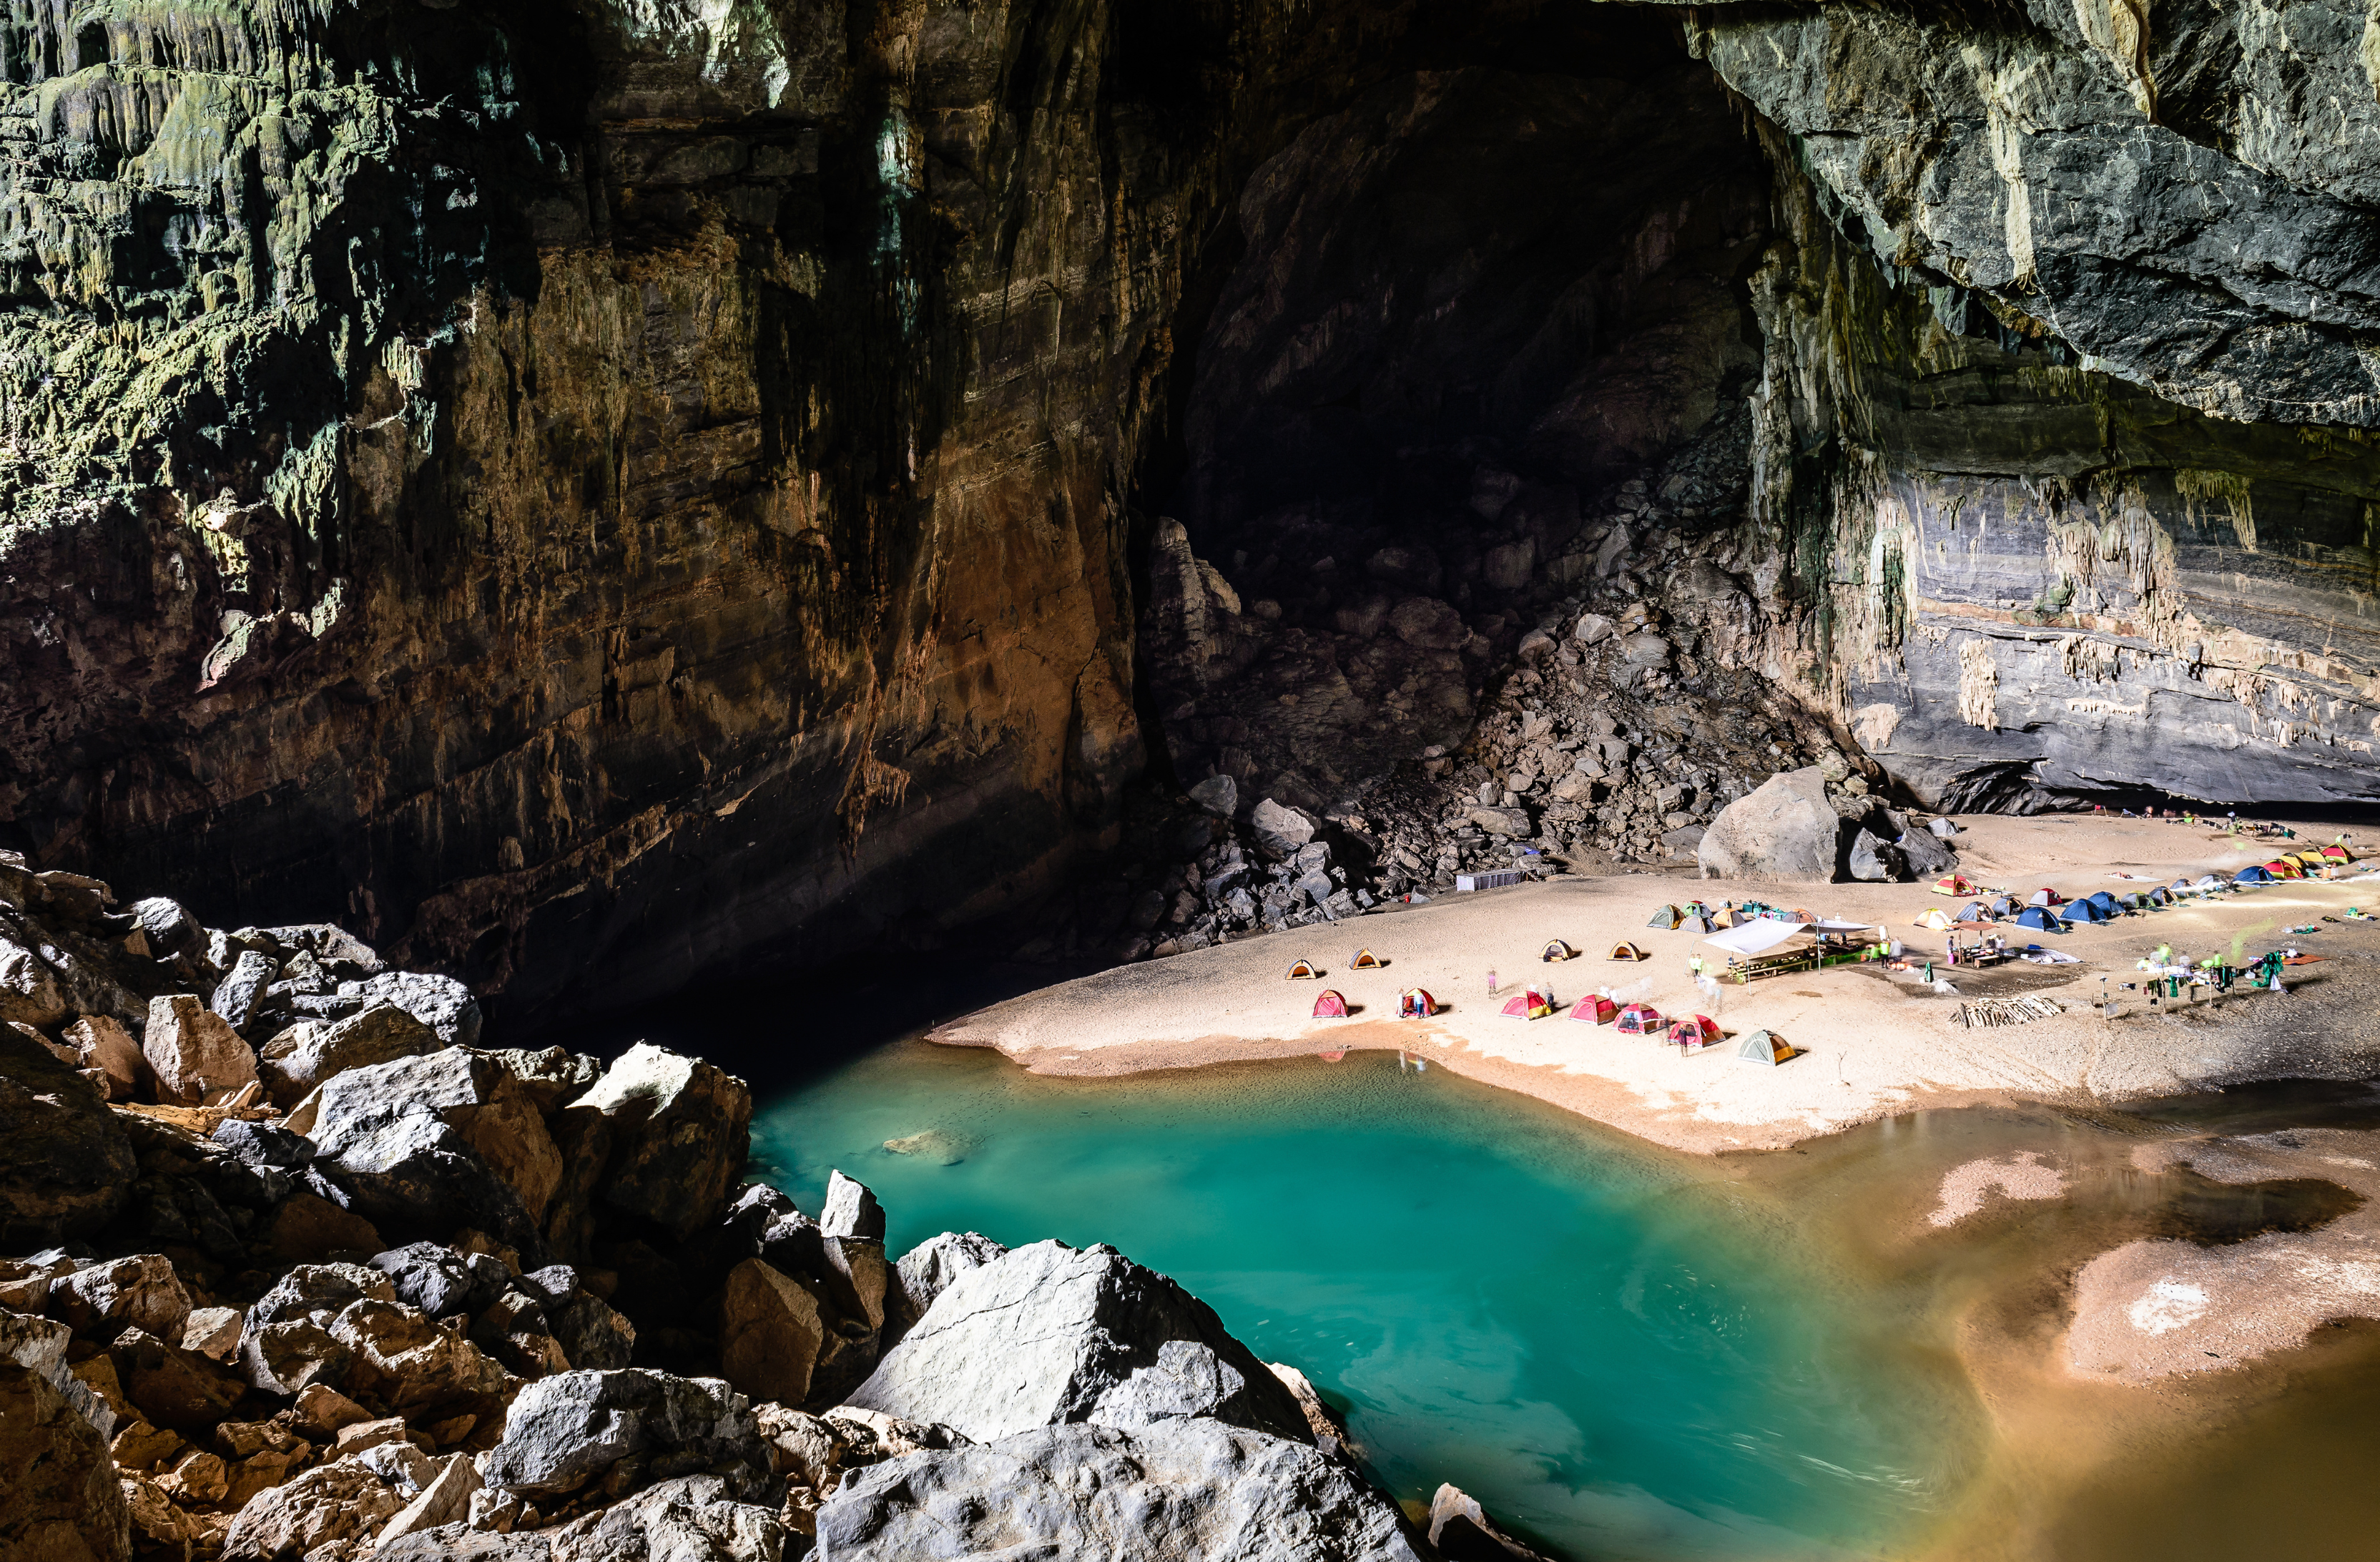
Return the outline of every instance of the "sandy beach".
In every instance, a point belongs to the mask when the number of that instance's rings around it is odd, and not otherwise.
[[[2380,1069],[2380,1010],[2374,1002],[2380,922],[2323,922],[2351,906],[2380,908],[2380,877],[2282,883],[2054,934],[2004,927],[2011,941],[2070,953],[2078,963],[1936,970],[1958,993],[1931,989],[1921,975],[1855,964],[1723,985],[1715,1003],[1696,990],[1687,961],[1695,954],[1725,963],[1697,931],[1647,928],[1647,918],[1665,904],[1748,898],[1887,928],[1917,961],[1942,955],[1948,934],[1912,925],[1928,908],[1960,906],[1923,885],[1702,880],[1682,872],[1553,879],[1218,946],[1064,982],[967,1016],[932,1033],[942,1043],[992,1046],[1038,1072],[1107,1074],[1351,1048],[1386,1048],[1541,1099],[1669,1147],[1704,1153],[1778,1147],[1911,1107],[1999,1099],[2119,1100],[2272,1078],[2363,1078]],[[2283,848],[2193,825],[2094,815],[1962,818],[1961,873],[1978,885],[2023,896],[2046,885],[2069,897],[2143,890],[2184,873],[2229,873]],[[2192,958],[2221,953],[2248,959],[2287,943],[2325,958],[2289,971],[2281,995],[2238,987],[2225,998],[2152,1012],[2143,995],[2120,992],[2139,958],[2162,943]],[[1803,1053],[1773,1069],[1739,1061],[1725,1044],[1694,1053],[1570,1018],[1572,1001],[1605,990],[1673,1015],[1707,1014],[1730,1037],[1765,1026]],[[2065,1007],[2059,1016],[2020,1026],[1966,1029],[1952,1019],[1965,999],[2046,996]],[[1527,1022],[1500,1012],[1522,982],[1550,985],[1559,1011]],[[1394,1019],[1398,992],[1418,984],[1445,1007],[1429,1019]],[[1324,987],[1345,995],[1349,1019],[1309,1018]],[[1538,951],[1557,937],[1582,952],[1577,959],[1542,964]],[[1643,963],[1609,961],[1606,952],[1625,939],[1652,957]],[[2307,824],[2292,847],[2330,841],[2339,827]],[[2128,1011],[2112,1019],[2100,1013],[2101,978]],[[1322,969],[1319,982],[1284,978],[1300,957]],[[1387,963],[1379,970],[1349,969],[1359,946]]]

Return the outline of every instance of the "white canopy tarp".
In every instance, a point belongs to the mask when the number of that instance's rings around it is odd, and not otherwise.
[[[1811,925],[1817,931],[1827,933],[1868,932],[1874,924],[1831,919],[1822,919]]]
[[[1812,924],[1766,918],[1757,919],[1706,936],[1702,941],[1742,955],[1757,955],[1777,947],[1807,929]]]

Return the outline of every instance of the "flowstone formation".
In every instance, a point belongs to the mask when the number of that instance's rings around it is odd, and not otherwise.
[[[893,1261],[873,1193],[836,1172],[815,1215],[747,1171],[749,1090],[703,1060],[639,1043],[614,1059],[482,1045],[481,1015],[451,980],[388,970],[368,946],[331,926],[208,930],[164,897],[117,909],[108,885],[0,856],[0,1471],[8,1472],[0,1555],[98,1562],[202,1556],[228,1562],[883,1562],[948,1552],[953,1522],[974,1545],[1172,1561],[1263,1555],[1293,1562],[1423,1562],[1437,1556],[1405,1511],[1368,1482],[1332,1412],[1301,1372],[1259,1361],[1196,1297],[1115,1251],[944,1233]],[[296,1100],[277,1089],[300,1054],[314,1070]]]
[[[2242,803],[2370,801],[2380,717],[2373,537],[2380,114],[2361,15],[2325,4],[2034,6],[1308,4],[849,8],[313,0],[233,8],[124,2],[8,13],[1,127],[0,821],[42,867],[155,883],[222,921],[251,904],[300,909],[526,1011],[656,994],[720,966],[940,941],[1003,914],[1107,948],[1169,864],[1114,892],[1142,784],[1170,799],[1214,777],[1439,861],[1453,806],[1526,809],[1539,848],[1675,858],[1672,785],[1714,797],[1832,751],[1900,800],[1947,811],[2155,795]],[[1704,641],[1668,689],[1577,677],[1640,757],[1674,741],[1679,774],[1639,769],[1605,797],[1531,798],[1568,752],[1493,730],[1526,710],[1523,643],[1631,610]],[[1610,736],[1547,707],[1558,742]]]

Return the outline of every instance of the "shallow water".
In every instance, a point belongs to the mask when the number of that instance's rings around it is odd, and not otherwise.
[[[1012,1245],[1051,1236],[1079,1246],[1103,1240],[1185,1284],[1264,1359],[1298,1365],[1347,1416],[1376,1475],[1401,1497],[1426,1499],[1440,1480],[1455,1481],[1516,1526],[1579,1558],[1775,1558],[1898,1554],[1959,1497],[1985,1434],[1973,1392],[1925,1320],[1923,1290],[1829,1257],[1739,1165],[1668,1153],[1528,1100],[1376,1054],[1093,1080],[1034,1077],[990,1054],[898,1043],[833,1070],[763,1107],[754,1151],[811,1208],[833,1166],[871,1184],[888,1211],[892,1251],[946,1229],[977,1229]]]

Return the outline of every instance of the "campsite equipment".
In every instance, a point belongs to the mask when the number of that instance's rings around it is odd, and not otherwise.
[[[1479,873],[1457,874],[1455,886],[1458,893],[1467,893],[1518,885],[1528,876],[1521,870],[1492,870]]]
[[[2052,932],[2064,932],[2064,925],[2046,909],[2038,906],[2029,907],[2016,918],[2017,925],[2030,929]]]
[[[1287,979],[1293,980],[1303,979],[1318,979],[1321,973],[1308,959],[1300,958],[1293,961],[1287,972]]]
[[[2120,914],[2121,907],[2113,895],[2107,891],[2101,890],[2084,898],[2083,904],[2094,906],[2109,916]]]
[[[1774,1067],[1799,1055],[1799,1051],[1769,1030],[1760,1029],[1748,1033],[1736,1043],[1732,1053],[1736,1059],[1767,1067]]]
[[[1934,893],[1950,897],[1967,897],[1976,893],[1976,886],[1962,875],[1954,873],[1935,882],[1932,887]]]
[[[1350,962],[1350,968],[1355,970],[1370,970],[1381,968],[1384,963],[1380,960],[1367,948],[1360,948]]]
[[[1914,920],[1912,924],[1931,930],[1946,931],[1953,927],[1953,919],[1938,907],[1931,907]]]
[[[1559,937],[1548,943],[1541,953],[1541,961],[1548,963],[1556,963],[1575,958],[1578,952]]]
[[[2063,903],[2063,898],[2054,890],[2046,886],[2035,890],[2025,903],[2030,906],[2040,907],[2054,907]]]
[[[1630,942],[1622,941],[1613,946],[1608,958],[1620,961],[1641,961],[1649,958],[1645,952]]]
[[[1423,989],[1415,988],[1407,990],[1400,995],[1398,1019],[1429,1018],[1437,1012],[1438,1006],[1434,996]]]
[[[1677,1019],[1670,1025],[1668,1040],[1683,1050],[1717,1043],[1721,1038],[1721,1034],[1715,1021],[1705,1016]]]
[[[1658,1010],[1645,1003],[1631,1003],[1621,1009],[1615,1027],[1621,1033],[1641,1035],[1659,1035],[1663,1028],[1663,1020]]]
[[[1529,986],[1504,1006],[1502,1012],[1505,1016],[1531,1019],[1547,1017],[1553,1013],[1553,997],[1549,991]]]
[[[1989,921],[1981,902],[1970,901],[1951,918],[1952,921],[1960,923],[1973,923]]]
[[[1349,1011],[1343,996],[1336,990],[1325,989],[1318,997],[1312,1012],[1312,1018],[1347,1018]]]
[[[2065,919],[2070,924],[2076,923],[2098,924],[2113,920],[2114,913],[2110,909],[2101,907],[2095,898],[2071,902],[2065,911]]]
[[[2233,885],[2261,885],[2275,882],[2275,875],[2265,868],[2252,865],[2240,871],[2233,878]]]
[[[1667,905],[1656,910],[1645,925],[1649,928],[1667,930],[1675,930],[1684,919],[1684,913],[1676,905]]]
[[[2007,999],[1981,999],[1962,1004],[1953,1016],[1954,1022],[1967,1028],[1994,1028],[2017,1025],[2058,1016],[2063,1011],[2055,1002],[2038,997],[2021,997]]]
[[[1597,1024],[1609,1023],[1616,1018],[1618,1010],[1614,1001],[1606,995],[1594,995],[1579,1000],[1572,1005],[1570,1019]]]

